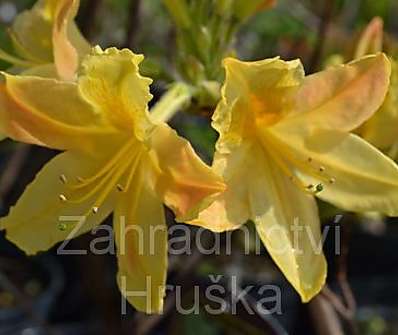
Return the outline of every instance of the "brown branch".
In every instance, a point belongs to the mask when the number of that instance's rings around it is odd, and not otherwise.
[[[134,49],[136,42],[136,38],[140,21],[141,0],[130,0],[129,12],[127,24],[126,39],[124,45],[125,48]]]
[[[351,235],[351,226],[352,222],[347,222],[341,225],[341,255],[337,256],[337,271],[336,275],[337,281],[340,287],[343,299],[346,306],[349,318],[347,320],[349,326],[352,334],[358,334],[358,330],[354,321],[356,310],[356,303],[355,298],[347,278],[347,262],[349,251]]]
[[[349,322],[353,317],[352,311],[344,304],[341,298],[335,293],[326,285],[325,286],[321,291],[321,295],[325,297],[335,310],[340,316],[343,319],[347,322]]]
[[[350,239],[351,231],[351,223],[347,222],[341,230],[342,234],[342,244],[341,255],[337,259],[337,274],[336,274],[339,285],[342,292],[343,297],[347,306],[351,311],[354,316],[356,308],[356,302],[352,291],[347,278],[347,261],[349,250]]]
[[[317,296],[310,302],[308,306],[312,321],[313,321],[316,332],[316,334],[321,335],[344,335],[341,323],[337,314],[336,313],[336,306],[332,303],[335,302],[333,298],[331,300],[325,293],[328,289],[326,286],[322,291],[322,293]],[[339,299],[337,299],[337,305],[341,304],[340,303]]]
[[[316,71],[320,63],[323,53],[325,45],[327,35],[333,14],[335,6],[335,0],[324,0],[324,7],[321,19],[319,23],[317,39],[313,54],[310,60],[309,65],[309,72],[312,73]]]
[[[87,0],[86,5],[82,7],[80,15],[78,17],[78,23],[81,31],[84,36],[90,41],[92,41],[95,30],[95,26],[97,14],[99,9],[102,4],[103,0]]]
[[[351,222],[347,221],[341,225],[341,254],[336,256],[336,262],[337,266],[336,273],[336,278],[340,288],[342,297],[334,292],[326,285],[321,292],[320,296],[323,296],[339,315],[347,324],[351,334],[358,334],[358,329],[355,322],[356,306],[355,298],[348,281],[347,274],[347,260],[349,251],[351,230]]]

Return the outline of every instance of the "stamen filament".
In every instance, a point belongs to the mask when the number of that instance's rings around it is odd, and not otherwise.
[[[314,161],[312,157],[308,157],[306,162],[297,158],[293,152],[292,154],[292,149],[287,145],[280,141],[276,141],[271,134],[265,138],[267,138],[267,145],[268,143],[272,146],[270,152],[273,149],[283,154],[282,157],[284,157],[288,160],[295,166],[302,168],[308,175],[317,179],[322,182],[331,184],[335,183],[335,178],[332,177],[325,173],[325,166],[314,167],[311,163]]]
[[[300,188],[302,191],[313,194],[313,185],[306,185],[296,176],[291,172],[291,170],[285,161],[282,159],[270,148],[272,150],[267,150],[267,152],[271,155],[273,160],[275,160],[275,161],[282,170],[296,186]]]
[[[67,182],[67,179],[65,175],[63,173],[61,176],[60,174],[60,178],[59,176],[61,182],[64,184],[68,183]]]
[[[139,160],[139,156],[140,158],[141,151],[134,156],[129,160],[127,166],[125,165],[121,166],[117,171],[113,177],[108,184],[108,186],[103,190],[95,201],[93,206],[91,210],[93,214],[97,214],[100,208],[104,202],[106,198],[112,190],[114,187],[114,185],[117,181],[123,174],[128,166],[133,163],[133,166],[137,166],[136,165]],[[90,212],[90,210],[84,214],[84,216],[88,216]]]
[[[117,165],[110,169],[109,173],[98,183],[90,190],[81,197],[76,199],[68,200],[69,203],[75,204],[83,202],[89,199],[97,193],[104,185],[105,184],[110,184],[111,186],[110,187],[106,187],[106,189],[112,188],[115,186],[114,185],[124,172],[128,165],[132,163],[133,159],[135,159],[136,155],[133,155],[129,157],[126,162],[120,166],[117,166]]]
[[[70,185],[70,188],[74,189],[78,189],[83,188],[89,185],[97,180],[112,170],[117,163],[119,159],[123,157],[127,152],[130,148],[134,142],[135,141],[130,141],[124,146],[123,146],[111,160],[107,162],[104,167],[93,176],[89,178],[85,179],[80,177],[78,177],[79,182],[78,184]]]
[[[121,187],[125,190],[128,190],[131,185],[133,178],[135,174],[135,171],[137,167],[141,157],[142,151],[139,151],[137,154],[135,161],[134,161],[132,166],[131,166],[129,175],[127,179],[127,181],[124,187],[123,186]]]

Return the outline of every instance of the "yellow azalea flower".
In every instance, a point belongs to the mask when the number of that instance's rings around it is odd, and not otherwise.
[[[138,66],[144,58],[127,50],[108,49],[104,51],[97,47],[82,61],[82,70],[76,83],[32,76],[17,76],[5,74],[5,82],[1,87],[1,106],[0,123],[3,131],[11,138],[20,141],[58,149],[64,151],[44,167],[5,218],[0,221],[1,227],[7,231],[7,238],[30,255],[49,248],[58,242],[67,238],[71,229],[59,226],[60,218],[70,216],[86,216],[85,224],[78,228],[75,236],[89,231],[99,224],[114,210],[115,242],[118,248],[119,282],[126,278],[127,291],[146,291],[146,277],[150,277],[149,305],[144,297],[126,297],[137,309],[147,312],[160,312],[162,308],[167,266],[167,233],[163,210],[163,203],[172,209],[179,220],[193,219],[201,208],[210,202],[212,196],[225,189],[222,180],[196,156],[191,146],[164,123],[152,123],[147,105],[152,96],[148,90],[152,80],[140,76]],[[142,239],[134,232],[123,234],[134,226],[142,229]],[[156,239],[149,244],[149,233],[156,229]],[[154,252],[149,249],[155,246]]]
[[[244,62],[231,58],[225,59],[226,80],[222,90],[222,98],[213,117],[213,127],[220,133],[213,165],[215,171],[223,176],[227,185],[226,191],[192,223],[220,232],[235,229],[250,219],[255,223],[258,234],[274,260],[305,302],[309,301],[324,285],[326,274],[326,262],[319,245],[321,241],[320,225],[315,196],[344,209],[358,211],[376,209],[390,215],[398,215],[398,169],[394,162],[359,137],[349,133],[372,115],[383,102],[389,83],[390,65],[385,55],[379,54],[342,66],[335,67],[307,77],[299,60],[286,62],[276,58],[253,62]]]
[[[369,142],[385,152],[391,157],[395,159],[398,155],[398,64],[396,60],[391,58],[392,67],[391,82],[389,90],[385,100],[383,104],[375,114],[357,130],[358,134]],[[381,18],[376,17],[371,21],[362,34],[358,43],[355,54],[356,58],[369,54],[380,52],[383,48],[383,22]]]
[[[387,154],[394,159],[398,159],[398,64],[395,60],[391,59],[392,69],[391,78],[390,80],[391,84],[385,100],[383,104],[375,114],[356,131],[360,134],[360,136]]]
[[[79,5],[79,0],[39,0],[31,10],[27,10],[17,16],[10,30],[10,36],[13,42],[15,50],[18,56],[11,55],[0,49],[0,58],[12,64],[22,71],[26,71],[26,74],[30,74],[55,77],[58,76],[63,79],[69,80],[74,78],[79,63],[79,59],[85,55],[90,51],[90,47],[87,41],[82,36],[73,20],[77,13]]]
[[[368,54],[375,54],[382,51],[383,47],[383,28],[384,24],[383,20],[379,17],[375,17],[368,25],[362,33],[357,44],[354,54],[354,58],[356,59]]]

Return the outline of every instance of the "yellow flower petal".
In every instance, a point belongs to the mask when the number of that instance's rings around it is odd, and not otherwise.
[[[24,142],[41,145],[63,150],[68,149],[91,150],[93,146],[93,136],[102,135],[112,132],[107,125],[102,116],[96,113],[88,103],[81,98],[76,84],[35,77],[5,75],[6,83],[0,86],[0,101],[1,109],[0,115],[2,132],[13,139]]]
[[[33,182],[29,185],[10,212],[7,217],[0,219],[0,229],[6,229],[6,237],[29,255],[47,250],[57,243],[71,237],[76,237],[90,230],[104,220],[110,213],[113,208],[115,191],[109,196],[96,214],[92,213],[92,206],[98,195],[96,194],[86,200],[75,204],[70,202],[74,199],[65,199],[70,183],[77,183],[77,178],[94,175],[104,161],[104,157],[93,160],[87,160],[86,156],[69,153],[62,153],[49,162],[38,174]],[[85,224],[77,225],[81,216],[86,216]],[[72,236],[70,234],[76,227],[77,229]]]
[[[231,218],[230,209],[234,207],[230,204],[239,204],[239,207],[247,206],[247,204],[238,202],[231,192],[226,192],[216,197],[209,207],[200,212],[197,218],[186,222],[186,223],[204,228],[216,233],[220,233],[233,230],[240,228],[243,224],[236,223],[237,221],[233,221],[229,218]]]
[[[214,223],[214,230],[235,229],[247,218],[255,222],[259,233],[270,254],[305,302],[318,293],[324,284],[326,275],[326,265],[322,250],[320,226],[314,195],[344,208],[366,210],[381,210],[390,214],[397,213],[398,169],[394,163],[364,141],[345,132],[355,128],[369,118],[383,102],[389,84],[390,64],[383,54],[367,57],[345,66],[337,67],[305,78],[300,62],[286,62],[276,59],[254,62],[226,61],[226,81],[222,93],[222,99],[213,118],[213,125],[220,134],[214,167],[225,179],[227,190],[206,210],[193,223],[211,227]],[[222,205],[224,210],[216,214]]]
[[[52,16],[49,9],[46,7],[50,1],[46,0],[39,0],[33,7],[32,9],[24,11],[15,18],[10,32],[14,43],[15,48],[19,55],[25,59],[38,63],[49,63],[53,62],[52,35]]]
[[[291,283],[300,294],[304,302],[308,301],[319,292],[325,282],[326,272],[326,265],[322,250],[318,212],[314,198],[303,192],[278,170],[265,150],[257,144],[245,142],[242,146],[226,156],[218,156],[215,161],[215,168],[221,172],[227,185],[227,191],[220,196],[218,200],[200,214],[199,218],[188,223],[199,225],[217,232],[239,228],[240,224],[250,219],[255,222],[258,233],[273,259]]]
[[[326,262],[322,250],[322,243],[317,205],[313,197],[305,193],[290,181],[288,176],[283,175],[276,165],[271,162],[271,158],[265,155],[266,160],[262,160],[263,172],[262,178],[251,177],[251,183],[258,192],[252,192],[253,218],[259,235],[271,256],[286,277],[300,295],[303,302],[307,302],[320,292],[325,282],[326,276]],[[267,196],[266,200],[258,196],[265,191]],[[266,210],[265,204],[269,205]]]
[[[18,73],[22,76],[30,76],[46,78],[50,79],[53,78],[57,78],[58,76],[57,70],[54,64],[45,64],[43,65],[37,65],[26,69],[20,68],[15,71],[7,70],[8,73]]]
[[[359,128],[358,132],[364,139],[378,148],[385,151],[389,150],[398,140],[398,65],[396,61],[391,60],[392,67],[392,71],[390,88],[387,94],[387,96],[383,104],[377,112],[364,124]]]
[[[379,17],[375,17],[368,25],[362,34],[359,41],[356,49],[354,58],[356,59],[368,54],[374,54],[382,51],[383,43],[383,28],[384,24],[382,19]]]
[[[82,96],[94,106],[97,112],[107,117],[114,126],[126,132],[134,132],[135,136],[140,140],[145,139],[149,130],[153,127],[148,111],[148,103],[152,97],[149,90],[149,86],[152,82],[151,79],[142,77],[139,73],[139,64],[143,59],[143,55],[137,55],[127,49],[119,50],[115,48],[111,48],[104,51],[97,47],[92,50],[92,54],[84,59],[82,66],[84,70],[82,75],[79,78],[79,86]]]
[[[35,6],[40,12],[40,15],[45,18],[46,21],[50,21],[53,26],[53,30],[56,29],[55,25],[61,26],[62,25],[66,26],[67,30],[64,32],[68,35],[61,38],[68,38],[80,57],[87,55],[90,52],[91,46],[87,40],[83,36],[79,30],[75,22],[73,21],[77,14],[80,4],[80,0],[39,0]],[[63,15],[66,21],[61,23]],[[68,15],[64,16],[66,14],[64,10],[68,12]]]
[[[196,216],[198,211],[209,205],[212,198],[218,193],[224,190],[224,185],[221,178],[214,173],[207,165],[203,163],[195,153],[189,142],[177,135],[176,132],[166,125],[160,125],[152,132],[150,145],[152,159],[157,168],[155,187],[165,202],[175,213],[179,221],[189,220]]]
[[[138,175],[133,187],[119,199],[114,215],[114,226],[118,257],[119,270],[118,275],[118,282],[121,292],[132,305],[140,311],[148,313],[160,313],[163,308],[163,298],[165,294],[165,290],[167,271],[167,227],[165,223],[163,206],[161,201],[149,187],[147,182]]]
[[[384,54],[379,54],[375,56],[368,56],[348,64],[329,68],[326,70],[306,77],[297,95],[296,112],[291,118],[283,121],[304,125],[310,131],[315,128],[334,129],[338,129],[342,131],[350,131],[358,127],[365,121],[371,117],[384,101],[388,88],[391,68],[390,63]]]
[[[294,107],[293,103],[294,94],[304,77],[304,71],[302,65],[299,61],[284,62],[276,58],[255,62],[244,62],[230,58],[223,61],[226,69],[226,82],[222,90],[223,99],[220,103],[213,117],[213,126],[220,134],[220,139],[217,144],[219,151],[228,150],[228,146],[239,145],[242,139],[252,135],[255,122],[260,122],[264,127],[277,122]]]
[[[275,127],[272,135],[285,145],[284,154],[293,158],[302,165],[298,170],[302,179],[308,184],[322,183],[325,189],[317,194],[318,197],[343,209],[359,212],[370,211],[378,211],[391,216],[398,216],[398,167],[393,161],[356,135],[344,133],[334,130],[318,130],[309,136],[303,136],[300,129]],[[307,161],[311,157],[311,163]]]
[[[200,226],[208,229],[214,232],[222,232],[236,229],[252,218],[250,204],[248,200],[250,191],[248,183],[248,172],[252,177],[252,171],[258,172],[258,163],[253,154],[252,148],[250,144],[243,142],[240,146],[235,148],[230,154],[222,154],[217,151],[214,158],[213,167],[214,172],[222,176],[226,184],[226,190],[216,197],[214,202],[207,208],[201,212],[198,218],[193,220],[188,223]]]
[[[14,22],[10,33],[16,50],[20,56],[29,61],[39,64],[51,63],[55,62],[62,78],[71,79],[77,67],[78,61],[78,55],[82,56],[88,53],[90,49],[88,42],[84,39],[73,21],[79,6],[79,0],[39,0],[30,11],[28,10],[18,15]]]
[[[78,1],[72,0],[57,1],[55,20],[53,26],[52,37],[54,60],[60,78],[67,80],[74,80],[79,63],[79,56],[77,51],[69,39],[69,30],[70,23],[74,18],[77,12],[77,7]]]

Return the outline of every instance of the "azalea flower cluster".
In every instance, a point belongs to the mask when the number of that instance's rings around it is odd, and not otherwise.
[[[391,64],[391,68],[390,87],[386,97],[382,105],[376,113],[362,124],[354,131],[359,135],[389,156],[394,159],[398,158],[398,140],[396,134],[396,130],[398,126],[398,66],[396,58],[389,53],[388,57]],[[367,26],[362,33],[355,47],[354,53],[346,58],[349,60],[353,58],[357,59],[366,55],[387,51],[384,41],[383,26],[383,20],[376,16]],[[334,55],[335,63],[344,62],[344,57],[340,55]]]
[[[77,234],[82,234],[94,228],[113,212],[116,245],[118,249],[118,283],[125,277],[128,290],[146,290],[146,277],[151,276],[150,304],[142,297],[126,297],[138,309],[149,313],[162,311],[167,271],[167,231],[157,236],[155,254],[137,252],[137,237],[133,233],[121,242],[119,232],[122,225],[140,225],[145,232],[154,227],[166,227],[163,204],[174,211],[177,221],[201,226],[216,232],[235,230],[250,220],[254,222],[259,236],[275,262],[306,303],[324,286],[327,271],[325,257],[311,249],[313,243],[322,240],[316,197],[343,209],[357,212],[376,211],[392,216],[398,215],[398,168],[394,161],[366,141],[358,130],[375,117],[390,98],[391,61],[377,48],[373,54],[362,53],[351,63],[330,67],[324,71],[306,76],[300,60],[284,61],[277,57],[249,63],[228,57],[224,58],[225,78],[218,104],[212,118],[212,125],[219,134],[213,165],[209,168],[195,153],[190,144],[167,125],[165,119],[190,100],[191,89],[182,83],[174,85],[161,101],[149,112],[151,79],[141,76],[139,66],[144,57],[126,49],[90,47],[79,32],[73,20],[79,5],[79,0],[39,0],[32,9],[18,16],[11,30],[16,56],[0,51],[0,57],[15,65],[3,74],[0,86],[0,132],[13,140],[55,149],[62,151],[43,168],[0,224],[8,239],[30,255],[46,250],[68,237],[69,232],[57,219],[62,216],[86,216],[87,220]],[[290,227],[297,221],[312,233],[302,235],[303,252],[296,252]],[[255,9],[237,0],[238,12],[245,16]],[[175,11],[175,20],[184,23],[183,11]],[[257,9],[264,8],[264,2],[257,0]],[[278,235],[269,233],[277,227]],[[165,1],[172,9],[173,1]]]

